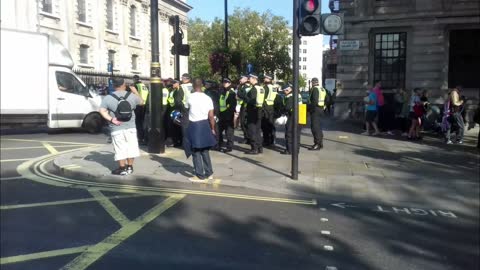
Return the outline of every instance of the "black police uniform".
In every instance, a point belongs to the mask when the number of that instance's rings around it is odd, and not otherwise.
[[[175,91],[173,95],[174,101],[174,110],[181,112],[184,117],[187,113],[187,111],[185,107],[184,100],[185,94],[182,88],[181,87]],[[182,134],[183,129],[182,127],[175,124],[174,125],[172,120],[172,140],[173,138],[174,147],[178,147],[182,145],[183,139],[184,134]]]
[[[251,144],[250,140],[248,137],[248,131],[246,117],[246,106],[245,101],[247,93],[247,89],[252,87],[249,83],[246,83],[242,85],[239,85],[237,93],[238,98],[242,101],[242,103],[239,116],[240,118],[240,126],[243,132],[244,136],[244,143]]]
[[[320,96],[319,86],[315,86],[310,89],[309,112],[310,112],[311,130],[314,139],[314,145],[309,150],[318,150],[323,148],[323,133],[321,123],[321,119],[324,113],[325,106],[321,107],[318,105]]]
[[[263,139],[263,145],[265,146],[269,146],[273,145],[275,140],[274,111],[274,105],[268,105],[265,101],[263,107],[262,125]],[[265,97],[265,99],[268,97],[270,90],[268,86],[272,84],[270,83],[269,83],[264,85]]]
[[[294,128],[293,114],[294,102],[292,93],[291,93],[285,97],[284,104],[285,102],[284,112],[287,117],[287,122],[285,126],[285,132],[286,150],[281,154],[291,154],[291,153],[293,149],[293,126]]]
[[[206,89],[204,93],[211,98],[214,106],[214,114],[217,118],[218,119],[220,111],[219,108],[219,101],[220,97],[218,89],[217,90],[213,82],[210,87]],[[217,143],[219,139],[219,132],[218,123],[216,120],[215,124],[215,128]],[[220,150],[218,144],[211,149],[215,150]]]
[[[261,123],[263,112],[263,107],[257,107],[257,88],[253,84],[251,90],[247,93],[245,101],[247,105],[246,110],[247,115],[246,116],[248,133],[248,137],[251,142],[251,150],[246,152],[246,154],[257,154],[263,152],[262,142],[261,127]],[[264,91],[263,87],[258,87],[259,91]]]
[[[220,96],[226,96],[228,91],[228,97],[226,100],[226,106],[227,106],[225,111],[220,111],[219,116],[219,122],[218,124],[219,128],[219,147],[223,147],[223,131],[226,135],[227,143],[225,151],[228,152],[232,151],[233,146],[234,132],[234,121],[235,111],[237,103],[236,99],[236,95],[233,89],[231,88],[227,90],[222,88]]]

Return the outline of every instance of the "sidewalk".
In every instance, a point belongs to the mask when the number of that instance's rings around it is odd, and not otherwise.
[[[237,143],[233,152],[227,154],[211,151],[215,180],[208,184],[225,187],[233,186],[286,194],[324,194],[362,199],[400,201],[417,196],[420,202],[427,195],[438,195],[456,192],[467,195],[478,191],[479,175],[479,158],[478,151],[475,147],[479,127],[467,132],[464,145],[447,145],[439,138],[426,136],[422,142],[409,142],[399,136],[387,136],[375,137],[359,135],[362,131],[347,123],[336,124],[330,119],[325,125],[324,149],[320,151],[309,151],[303,147],[300,151],[299,162],[300,178],[297,182],[290,179],[291,156],[286,156],[279,153],[282,147],[275,150],[265,149],[263,155],[249,156],[242,153],[249,146]],[[66,176],[99,182],[112,182],[136,185],[163,186],[173,182],[188,185],[195,185],[186,178],[192,176],[193,169],[191,158],[187,160],[182,149],[167,148],[166,153],[159,155],[142,152],[142,156],[135,160],[133,176],[113,176],[109,172],[117,166],[113,159],[113,147],[107,144],[96,148],[64,154],[57,157],[53,165]],[[303,128],[301,142],[304,146],[312,144],[312,137],[308,128]],[[283,132],[277,132],[277,138],[284,138]],[[284,139],[277,139],[277,144],[283,145]],[[236,131],[236,136],[242,135],[240,131]],[[73,170],[71,165],[79,165]]]

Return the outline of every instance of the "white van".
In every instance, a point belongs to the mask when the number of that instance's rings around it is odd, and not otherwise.
[[[90,132],[97,132],[101,130],[104,122],[98,111],[101,99],[97,94],[89,91],[85,84],[72,70],[74,65],[72,57],[66,48],[54,37],[46,34],[5,29],[1,29],[1,108],[1,115],[2,125],[20,125],[28,123],[39,126],[45,124],[50,128],[84,128]]]

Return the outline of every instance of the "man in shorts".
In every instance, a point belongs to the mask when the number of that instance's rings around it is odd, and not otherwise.
[[[136,107],[144,104],[144,101],[138,92],[134,87],[130,87],[131,93],[127,95],[128,92],[124,79],[120,78],[114,78],[113,81],[115,92],[110,95],[104,97],[100,106],[100,113],[105,120],[109,123],[109,127],[111,131],[112,143],[114,147],[115,159],[119,163],[119,167],[111,172],[115,175],[125,175],[133,173],[133,166],[134,158],[140,155],[139,147],[137,138],[137,134],[134,111]],[[130,103],[132,111],[130,120],[125,121],[121,121],[116,118],[115,114],[119,102],[113,95],[119,98],[122,98],[126,96],[126,101]]]

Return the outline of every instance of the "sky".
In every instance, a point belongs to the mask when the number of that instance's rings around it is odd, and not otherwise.
[[[292,0],[228,0],[228,11],[230,15],[236,7],[245,8],[249,7],[251,9],[262,13],[265,11],[269,10],[274,14],[286,18],[290,26],[292,26],[293,2]],[[187,4],[194,8],[188,13],[189,18],[199,18],[208,21],[212,21],[217,17],[223,20],[224,16],[224,0],[186,0]],[[329,0],[321,0],[322,4],[322,13],[329,13],[328,4]],[[328,43],[328,39],[324,37],[324,41]]]

